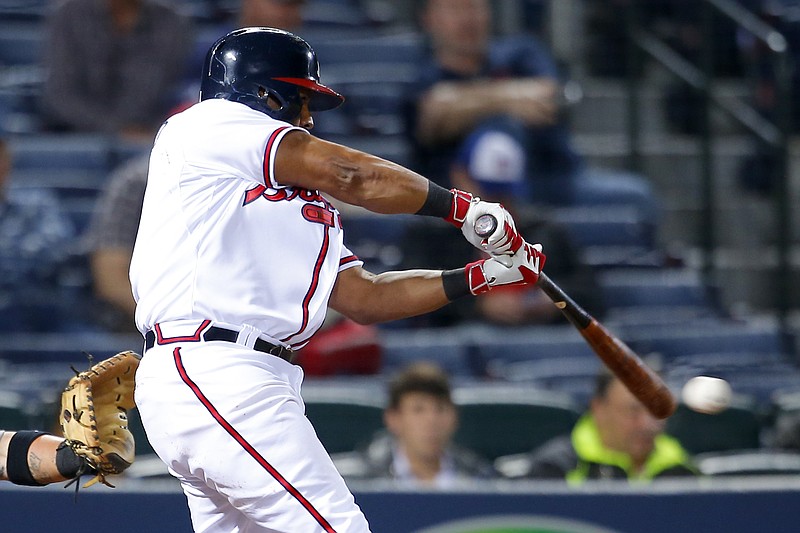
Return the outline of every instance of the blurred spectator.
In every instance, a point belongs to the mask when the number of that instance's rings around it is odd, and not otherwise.
[[[12,169],[12,154],[5,140],[0,136],[0,331],[45,331],[57,328],[60,316],[58,290],[60,269],[69,256],[75,231],[68,217],[63,213],[57,197],[51,192],[40,188],[11,189],[9,181]]]
[[[55,130],[113,133],[133,141],[150,141],[167,112],[177,102],[180,78],[192,47],[193,27],[191,20],[180,14],[171,6],[152,0],[66,0],[54,10],[48,22],[48,36],[45,55],[46,78],[43,93],[44,118]]]
[[[579,484],[588,479],[623,479],[645,481],[668,476],[689,476],[698,474],[688,454],[677,440],[663,433],[664,422],[654,418],[618,379],[608,372],[604,372],[598,376],[596,388],[590,403],[590,409],[577,423],[570,435],[556,438],[544,444],[532,453],[526,477],[535,478],[563,479],[572,484]]]
[[[367,446],[363,453],[366,477],[373,479],[392,479],[402,485],[417,488],[449,488],[465,482],[494,477],[494,471],[489,463],[472,452],[458,446],[452,442],[458,420],[457,409],[453,402],[448,378],[439,367],[430,363],[414,363],[398,374],[390,383],[388,404],[383,417],[389,433],[381,433]]]
[[[128,274],[134,244],[140,219],[149,166],[149,152],[126,161],[112,173],[101,196],[97,200],[85,241],[88,252],[94,293],[100,304],[94,319],[104,327],[113,331],[135,333],[136,329],[134,323],[135,303]]]
[[[657,208],[650,186],[638,176],[589,168],[572,147],[570,137],[561,116],[561,85],[557,68],[548,50],[530,34],[492,40],[490,6],[488,0],[426,0],[421,13],[421,21],[432,49],[430,61],[420,66],[418,87],[409,104],[408,121],[421,173],[445,186],[449,185],[449,167],[459,150],[470,150],[486,172],[518,173],[524,186],[523,197],[533,202],[557,205],[623,203],[637,206],[650,219],[657,217]],[[502,137],[503,143],[516,145],[516,149],[498,151],[485,139]]]

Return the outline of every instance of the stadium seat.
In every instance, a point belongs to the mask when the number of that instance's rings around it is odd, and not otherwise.
[[[524,382],[528,385],[539,389],[556,391],[568,394],[581,405],[586,405],[593,391],[597,377],[602,367],[600,359],[594,355],[586,355],[580,356],[570,356],[535,359],[530,361],[519,361],[509,362],[498,359],[492,360],[487,368],[487,374],[492,377],[512,382]]]
[[[569,396],[552,391],[538,390],[530,386],[512,387],[507,384],[487,385],[474,384],[455,387],[453,397],[459,412],[459,427],[454,438],[456,442],[491,460],[501,456],[531,451],[553,437],[569,433],[580,415],[580,410]]]
[[[10,140],[10,147],[14,161],[14,167],[16,171],[62,171],[77,170],[93,172],[110,172],[113,161],[113,143],[111,139],[103,135],[85,134],[39,134],[41,135],[16,137]]]
[[[704,283],[699,273],[692,270],[654,269],[616,269],[600,273],[599,280],[609,308],[656,306],[706,307],[714,305],[709,289]]]
[[[800,453],[789,452],[776,450],[764,449],[760,450],[741,450],[715,453],[711,452],[697,455],[694,458],[695,464],[701,473],[708,476],[762,476],[767,475],[796,476],[800,475]]]
[[[40,64],[45,35],[42,25],[38,22],[20,21],[6,21],[0,23],[0,67],[17,66],[31,66]],[[4,15],[0,7],[0,18]]]
[[[438,364],[449,376],[474,376],[478,372],[470,355],[469,343],[461,329],[440,329],[392,330],[387,330],[382,333],[383,361],[382,372],[388,374],[405,367],[410,364],[417,361],[428,361]]]
[[[15,430],[34,429],[31,425],[31,418],[29,414],[25,409],[25,403],[21,395],[11,391],[6,391],[0,390],[0,429]]]
[[[613,210],[588,206],[582,207],[556,208],[549,212],[553,220],[564,225],[571,236],[578,245],[584,248],[599,246],[626,246],[646,250],[652,250],[655,246],[655,227],[643,220],[636,209],[623,207]]]
[[[764,417],[751,398],[735,395],[731,406],[722,412],[713,415],[700,413],[692,410],[682,403],[678,407],[677,411],[667,420],[666,432],[676,437],[691,454],[737,450],[758,449],[761,445],[761,433],[765,426]]]
[[[323,380],[316,383],[308,381],[303,385],[302,395],[306,409],[306,415],[314,427],[321,441],[329,453],[339,453],[353,451],[370,439],[375,432],[383,428],[384,391],[373,387],[360,387],[347,382],[338,383]]]
[[[501,328],[477,325],[469,328],[468,332],[470,340],[474,345],[476,360],[488,370],[491,366],[517,362],[559,358],[584,357],[594,357],[593,352],[578,331],[567,323],[562,325],[544,326],[533,326],[522,328]]]
[[[344,241],[346,246],[364,261],[367,269],[377,273],[398,268],[402,260],[402,251],[399,245],[408,226],[411,215],[377,215],[367,212],[353,213],[342,214],[342,222],[344,229]]]
[[[783,336],[777,325],[767,322],[746,322],[720,319],[685,324],[680,327],[662,326],[630,328],[625,333],[626,339],[634,350],[641,354],[656,352],[666,360],[673,360],[677,357],[698,354],[708,354],[726,352],[744,352],[781,353],[783,349]]]
[[[314,40],[312,44],[320,62],[326,70],[323,76],[327,75],[327,71],[335,71],[337,65],[359,63],[376,65],[390,61],[394,63],[417,64],[424,58],[425,49],[422,37],[417,32],[394,33],[380,36],[370,35],[364,37],[319,39]]]

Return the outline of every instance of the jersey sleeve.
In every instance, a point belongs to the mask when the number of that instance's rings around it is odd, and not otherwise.
[[[274,175],[274,166],[279,144],[286,134],[292,131],[300,131],[308,134],[308,132],[302,128],[290,126],[282,126],[275,129],[267,138],[263,158],[263,184],[269,187],[277,189],[286,186],[279,183]]]
[[[224,100],[210,100],[198,103],[189,110],[179,132],[183,155],[187,164],[192,166],[193,175],[220,178],[242,179],[269,188],[284,187],[275,180],[274,167],[278,146],[287,133],[295,130],[308,134],[306,130],[272,118],[241,104]]]
[[[356,266],[363,266],[363,261],[358,258],[354,253],[345,246],[342,246],[339,263],[339,272],[343,271]]]

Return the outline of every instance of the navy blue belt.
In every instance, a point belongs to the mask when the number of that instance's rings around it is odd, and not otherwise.
[[[238,332],[217,326],[211,326],[204,330],[201,335],[202,340],[207,341],[223,341],[236,343],[238,338]],[[259,338],[256,341],[253,347],[254,350],[276,356],[290,362],[293,355],[293,350],[282,346],[275,345]],[[145,351],[153,347],[156,342],[156,335],[153,330],[149,330],[145,335]],[[201,340],[196,338],[192,340],[185,340],[182,342],[195,342]]]

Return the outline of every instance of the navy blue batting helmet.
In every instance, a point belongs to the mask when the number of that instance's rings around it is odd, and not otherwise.
[[[200,100],[223,99],[239,102],[279,120],[290,121],[297,117],[301,110],[300,88],[305,88],[311,91],[309,106],[310,111],[322,111],[335,108],[345,100],[342,96],[319,82],[319,65],[314,51],[306,41],[291,33],[278,29],[262,27],[236,29],[220,39],[210,48],[206,57],[200,91]],[[267,100],[271,97],[281,106],[276,109],[270,107]]]

